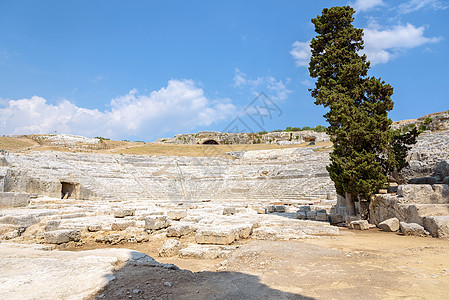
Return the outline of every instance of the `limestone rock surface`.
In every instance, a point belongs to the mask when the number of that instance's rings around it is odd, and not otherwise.
[[[399,230],[399,225],[400,227],[399,220],[396,218],[391,218],[379,223],[378,227],[384,231],[391,232],[395,232]]]
[[[167,216],[149,216],[145,218],[145,228],[151,230],[157,230],[161,229],[166,228],[170,225],[170,218]]]
[[[351,221],[349,225],[349,228],[357,230],[368,230],[370,228],[367,220],[354,220],[356,221]]]
[[[83,251],[48,251],[44,245],[32,245],[0,243],[0,299],[67,299],[72,300],[85,299],[105,286],[109,281],[114,280],[114,267],[118,262],[152,266],[164,266],[145,254],[130,249],[102,249]]]
[[[180,250],[182,246],[181,242],[175,239],[169,239],[165,241],[158,253],[160,257],[169,257],[178,255]]]
[[[449,216],[427,216],[429,217],[424,217],[424,226],[430,233],[433,237],[444,238],[449,238]]]
[[[401,232],[405,235],[416,236],[428,236],[429,234],[425,229],[424,227],[418,224],[414,223],[410,223],[400,222],[400,228]]]
[[[63,229],[61,230],[48,231],[44,233],[44,239],[45,243],[54,244],[58,244],[67,243],[71,241],[72,241],[76,242],[80,240],[81,236],[81,232],[79,230]]]

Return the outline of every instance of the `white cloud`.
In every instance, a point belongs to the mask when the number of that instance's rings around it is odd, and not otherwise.
[[[421,9],[425,9],[426,8],[436,10],[444,10],[448,8],[449,8],[448,4],[438,0],[410,0],[410,1],[400,4],[398,7],[400,13],[405,14],[417,11]]]
[[[401,50],[414,48],[425,44],[438,42],[442,38],[434,37],[424,37],[425,26],[417,27],[411,24],[406,25],[398,25],[390,29],[382,30],[375,26],[371,26],[364,30],[365,49],[363,51],[368,57],[372,64],[385,63],[387,62],[397,55]]]
[[[271,76],[259,77],[255,79],[248,79],[246,74],[240,70],[241,69],[236,68],[234,74],[233,82],[234,87],[241,88],[249,88],[250,92],[254,95],[256,95],[263,91],[269,95],[271,99],[276,100],[285,100],[291,92],[286,86],[290,83],[290,79],[288,77],[285,81],[279,80]]]
[[[366,11],[371,9],[377,6],[383,6],[385,5],[383,1],[384,0],[356,0],[352,5],[358,13],[358,11]]]
[[[398,25],[388,29],[383,29],[376,23],[372,21],[369,24],[368,28],[364,29],[364,33],[365,49],[361,52],[367,55],[368,59],[373,65],[381,63],[386,63],[396,57],[403,50],[417,47],[426,44],[439,42],[442,37],[425,37],[425,26],[417,27],[408,23],[405,25]],[[293,49],[289,52],[295,59],[296,66],[301,67],[308,67],[308,63],[311,55],[310,42],[299,42],[297,41],[293,43]]]
[[[197,87],[192,80],[170,80],[167,86],[162,88],[147,95],[139,95],[136,90],[132,90],[126,95],[115,98],[110,103],[111,109],[103,111],[78,107],[66,99],[55,105],[49,104],[43,97],[34,96],[28,99],[10,100],[0,110],[0,124],[5,134],[20,134],[57,132],[83,135],[88,137],[97,136],[104,136],[112,138],[122,138],[133,136],[144,138],[154,138],[170,131],[180,132],[193,129],[199,126],[209,125],[216,121],[223,120],[235,113],[235,106],[227,100],[213,101],[205,97],[203,90]]]
[[[306,42],[302,42],[296,41],[292,44],[292,49],[290,53],[293,57],[295,61],[296,66],[301,67],[301,66],[306,67],[308,67],[311,55],[310,42],[310,41]]]

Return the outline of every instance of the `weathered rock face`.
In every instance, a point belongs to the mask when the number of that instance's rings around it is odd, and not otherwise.
[[[449,238],[449,216],[430,216],[428,217],[424,217],[424,226],[430,233],[433,237],[444,238]]]
[[[134,265],[146,265],[150,267],[160,266],[167,268],[171,266],[156,262],[154,259],[140,252],[128,249],[100,249],[84,251],[48,251],[49,246],[0,243],[0,265],[2,266],[0,299],[90,299],[94,293],[100,290],[111,281],[115,279],[114,265],[120,263]]]
[[[370,204],[370,221],[383,229],[383,226],[390,227],[390,225],[383,223],[388,222],[393,218],[397,218],[400,222],[416,224],[422,227],[436,237],[447,237],[448,224],[444,222],[449,219],[449,187],[445,184],[436,184],[432,185],[422,184],[417,184],[411,185],[407,185],[399,186],[397,195],[388,194],[384,195],[379,194],[374,197]]]
[[[426,236],[429,234],[428,233],[424,228],[424,227],[418,224],[414,223],[410,223],[400,222],[400,228],[401,232],[405,235],[416,236]]]
[[[400,199],[401,203],[414,203],[437,204],[449,204],[449,186],[445,184],[436,184],[432,185],[424,184],[406,184],[398,187],[397,196],[404,199]]]
[[[423,116],[417,119],[393,122],[392,128],[396,129],[406,126],[409,128],[415,127],[418,128],[423,128],[432,131],[442,131],[449,130],[449,111],[435,113]]]
[[[79,199],[130,200],[194,200],[208,199],[292,201],[302,201],[306,204],[324,200],[335,200],[335,190],[325,168],[329,161],[328,151],[316,151],[312,148],[291,148],[274,150],[250,151],[242,153],[238,159],[228,159],[200,157],[155,157],[128,155],[74,154],[76,153],[46,152],[23,154],[12,154],[2,157],[8,166],[0,167],[5,191],[35,193],[57,198]],[[130,215],[128,211],[117,210],[117,217]]]
[[[0,193],[0,208],[8,208],[21,207],[27,207],[30,201],[30,195],[27,193],[2,192],[1,192]]]
[[[441,184],[445,177],[449,176],[449,165],[448,161],[449,153],[449,130],[445,131],[421,134],[418,138],[417,143],[410,151],[407,159],[410,165],[402,170],[400,173],[395,176],[395,180],[402,184],[407,183],[413,178],[432,177]]]
[[[227,144],[229,145],[236,144],[298,144],[308,142],[313,142],[328,141],[329,139],[328,135],[323,132],[317,132],[308,130],[306,131],[301,131],[287,132],[283,131],[279,132],[271,132],[262,134],[248,133],[236,133],[207,131],[202,131],[195,134],[179,134],[172,138],[159,138],[156,142],[160,143],[181,144]]]

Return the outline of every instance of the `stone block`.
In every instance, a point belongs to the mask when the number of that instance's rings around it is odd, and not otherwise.
[[[274,213],[275,211],[275,205],[269,205],[265,208],[267,209],[267,213]]]
[[[275,205],[275,212],[280,213],[284,213],[286,212],[286,208],[285,205]]]
[[[133,227],[137,224],[136,223],[134,220],[124,220],[122,221],[116,221],[112,223],[111,230],[114,231],[122,231],[129,227]]]
[[[316,218],[316,216],[317,212],[315,211],[310,211],[308,212],[307,213],[307,219],[311,220],[315,220]]]
[[[449,203],[449,186],[446,184],[435,184],[432,186],[435,194],[432,198],[437,201],[434,202],[436,203]]]
[[[236,240],[243,239],[247,239],[252,234],[253,226],[252,224],[242,224],[240,225],[234,226],[236,233]]]
[[[424,227],[416,223],[410,223],[400,222],[400,228],[401,232],[405,235],[416,236],[426,236],[429,234],[425,229]]]
[[[182,246],[181,242],[175,239],[169,239],[165,241],[161,248],[160,248],[158,253],[160,257],[168,257],[177,256]]]
[[[257,207],[257,208],[256,210],[258,214],[267,214],[267,208],[263,207]]]
[[[129,216],[134,216],[135,214],[135,209],[124,208],[121,208],[114,210],[114,217],[117,218],[123,218]]]
[[[380,194],[387,194],[388,192],[388,190],[386,189],[379,189],[378,192]]]
[[[328,221],[328,215],[325,210],[324,212],[319,211],[321,212],[317,212],[316,217],[316,221]]]
[[[351,221],[349,225],[350,230],[351,229],[358,230],[368,230],[370,228],[369,224],[367,220],[357,220],[355,221]]]
[[[397,196],[406,198],[408,202],[424,203],[425,199],[429,199],[430,195],[434,194],[434,191],[431,185],[427,184],[407,184],[403,185],[400,185],[398,188]]]
[[[234,215],[236,212],[236,208],[234,207],[225,207],[223,210],[223,215]]]
[[[413,178],[408,181],[408,184],[428,184],[432,185],[437,183],[438,182],[438,178],[432,177],[423,177],[419,178]]]
[[[221,227],[202,228],[197,230],[196,234],[195,239],[198,244],[208,244],[227,245],[233,243],[238,235],[238,233],[234,227],[226,226],[219,226]]]
[[[59,226],[61,222],[62,221],[56,220],[48,220],[46,223],[45,227],[45,231],[52,231],[57,230],[57,229]]]
[[[59,230],[44,232],[44,242],[50,244],[59,244],[66,243],[72,241],[76,242],[80,240],[81,236],[81,232],[78,230],[62,229],[64,230]]]
[[[339,214],[329,214],[329,220],[332,225],[337,224],[345,222],[344,221],[343,215]]]
[[[181,209],[177,209],[175,210],[171,210],[167,211],[167,216],[172,220],[177,220],[175,221],[181,220],[181,219],[186,217],[187,215],[187,210]]]
[[[185,236],[193,232],[193,228],[189,225],[185,224],[175,224],[177,225],[173,225],[167,228],[167,232],[166,235],[168,237],[180,237]]]
[[[299,219],[303,220],[307,219],[307,212],[305,211],[298,210],[296,213],[296,218]]]
[[[169,217],[167,216],[147,216],[145,219],[145,229],[152,230],[157,230],[161,229],[166,228],[170,225],[171,221]]]
[[[41,217],[33,214],[25,214],[23,215],[12,215],[0,217],[0,224],[11,224],[19,226],[28,227],[38,223],[41,221]]]
[[[449,216],[429,216],[423,218],[423,221],[425,229],[430,232],[430,233],[433,237],[442,238],[449,238]]]
[[[96,232],[102,230],[102,226],[98,224],[92,224],[88,226],[88,231],[91,232]]]
[[[299,209],[299,211],[303,211],[307,213],[307,212],[311,211],[311,207],[308,205],[303,205],[305,206],[300,206]]]
[[[230,246],[205,245],[200,245],[194,244],[196,245],[191,245],[179,251],[179,256],[182,258],[208,259],[227,258],[231,252],[237,248]]]
[[[397,193],[398,189],[398,185],[395,183],[390,183],[387,189],[387,192],[391,194],[392,193]]]
[[[394,232],[398,231],[400,226],[399,221],[397,218],[391,218],[379,223],[378,227],[384,231],[390,232]]]
[[[0,193],[0,208],[7,208],[24,207],[28,206],[28,205],[30,201],[30,195],[27,193],[2,192],[0,192]]]

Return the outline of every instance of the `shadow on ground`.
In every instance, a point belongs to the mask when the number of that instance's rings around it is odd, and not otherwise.
[[[137,265],[129,261],[127,264],[114,272],[115,279],[111,281],[100,291],[89,299],[314,299],[302,295],[285,292],[271,288],[261,283],[259,277],[239,272],[212,272],[206,271],[194,273],[188,270],[182,270],[175,268],[168,268],[159,266]]]

